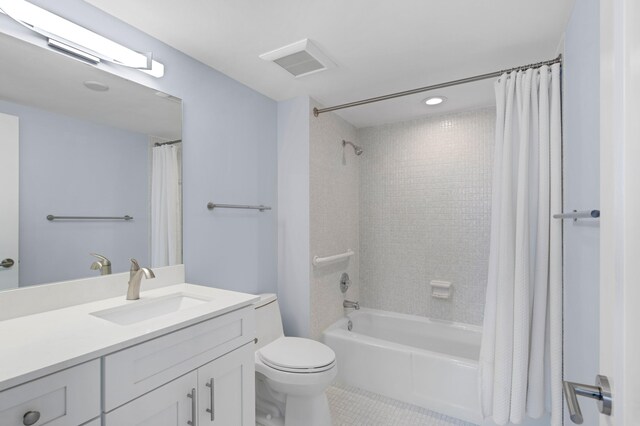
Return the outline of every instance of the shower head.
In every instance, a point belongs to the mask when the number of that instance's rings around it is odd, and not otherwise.
[[[343,140],[342,139],[342,143],[343,147],[347,145],[347,144],[351,145],[354,149],[356,155],[359,156],[363,153],[363,149],[357,145],[349,141]]]

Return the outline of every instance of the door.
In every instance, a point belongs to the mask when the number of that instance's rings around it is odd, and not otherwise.
[[[601,416],[600,425],[637,425],[640,418],[640,311],[640,83],[640,25],[640,3],[636,0],[600,1],[601,115],[601,233],[600,310],[600,373],[608,376],[611,384],[613,400],[613,411],[611,416]]]
[[[194,418],[197,414],[196,403],[197,373],[193,371],[146,394],[105,415],[105,426],[184,426],[193,423]]]
[[[255,377],[254,344],[251,342],[236,350],[209,363],[198,369],[198,395],[199,403],[198,426],[255,426],[255,395],[254,387]]]
[[[0,180],[2,190],[0,194],[1,200],[0,207],[0,290],[18,287],[18,275],[19,235],[18,224],[19,200],[18,196],[19,184],[18,166],[19,136],[18,117],[0,113]]]

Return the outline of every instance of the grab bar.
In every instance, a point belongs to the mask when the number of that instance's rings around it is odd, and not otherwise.
[[[111,216],[61,216],[47,215],[46,218],[48,221],[61,220],[121,220],[128,221],[133,220],[133,216],[126,215],[121,217]]]
[[[247,205],[224,204],[218,204],[210,202],[207,204],[207,208],[210,210],[217,208],[243,209],[251,209],[258,210],[263,213],[265,210],[271,210],[271,207],[262,205],[257,206]]]
[[[572,219],[576,221],[581,218],[600,218],[600,211],[598,210],[581,211],[573,210],[573,212],[568,213],[554,214],[552,218],[559,219]]]
[[[315,256],[314,257],[312,262],[314,266],[319,266],[330,263],[336,262],[341,260],[346,259],[354,255],[354,252],[349,248],[346,252],[339,254],[325,257],[321,257]]]

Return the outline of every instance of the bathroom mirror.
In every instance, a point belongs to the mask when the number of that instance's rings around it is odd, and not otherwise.
[[[181,226],[181,132],[182,107],[180,99],[111,74],[64,54],[0,34],[0,178],[5,189],[0,204],[0,262],[0,290],[100,275],[104,269],[90,253],[101,254],[111,260],[111,273],[129,271],[129,258],[137,258],[141,266],[163,266],[182,263]]]

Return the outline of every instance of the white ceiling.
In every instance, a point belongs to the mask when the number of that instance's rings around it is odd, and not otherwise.
[[[323,0],[191,0],[187,2],[174,0],[84,0],[90,3],[277,101],[307,94],[327,106],[443,82],[544,60],[554,57],[575,0]],[[258,55],[308,37],[337,64],[337,68],[296,79],[276,65],[259,59]],[[431,112],[421,104],[426,94],[374,106],[357,107],[339,112],[343,117],[359,127],[411,118]],[[449,98],[447,104],[432,110],[440,112],[492,104],[492,81],[438,91]]]
[[[34,107],[52,112],[112,126],[122,129],[172,140],[181,138],[181,125],[182,111],[181,102],[168,99],[157,96],[155,90],[119,77],[62,54],[17,39],[0,32],[0,55],[2,66],[0,66],[0,99]],[[110,91],[98,92],[87,89],[82,83],[87,80],[97,81],[109,85]]]

